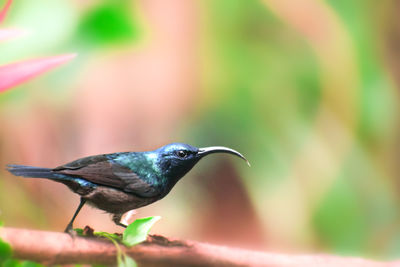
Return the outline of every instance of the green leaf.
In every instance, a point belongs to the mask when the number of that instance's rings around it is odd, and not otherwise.
[[[75,228],[73,229],[77,234],[79,236],[84,236],[83,231],[83,229],[81,228]]]
[[[136,267],[137,265],[135,261],[130,257],[126,255],[124,255],[123,259],[119,259],[118,262],[118,267]]]
[[[1,238],[0,240],[0,266],[4,266],[1,264],[6,261],[6,260],[11,258],[12,254],[12,250],[10,245],[2,240]]]
[[[136,220],[127,227],[123,234],[123,238],[122,241],[124,245],[128,246],[132,246],[142,242],[146,240],[148,234],[151,228],[157,220],[158,221],[161,217],[159,216],[153,216],[155,217],[150,217],[138,219]]]

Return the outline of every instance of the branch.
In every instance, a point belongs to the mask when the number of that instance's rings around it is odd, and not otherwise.
[[[152,235],[144,242],[131,248],[121,247],[125,252],[136,260],[140,266],[352,266],[375,267],[387,265],[381,263],[359,258],[342,257],[327,255],[290,255],[259,252],[213,245],[199,242],[168,239],[162,236]],[[9,243],[13,249],[14,257],[19,259],[36,261],[47,265],[58,264],[116,264],[116,247],[110,242],[101,238],[73,237],[65,233],[9,228],[0,228],[0,238]]]

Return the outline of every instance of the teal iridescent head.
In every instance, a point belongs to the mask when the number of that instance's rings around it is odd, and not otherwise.
[[[191,170],[196,163],[205,156],[210,154],[217,153],[227,153],[235,155],[241,158],[246,161],[249,166],[250,165],[246,158],[240,153],[230,148],[219,146],[200,148],[193,147],[187,144],[179,143],[171,143],[156,150],[158,155],[159,155],[158,160],[159,167],[161,168],[162,173],[176,181],[183,177],[187,172]]]

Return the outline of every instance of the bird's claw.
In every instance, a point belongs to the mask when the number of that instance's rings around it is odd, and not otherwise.
[[[72,227],[68,226],[67,227],[64,231],[64,233],[66,233],[72,237],[70,238],[76,238],[74,237],[78,236],[78,234]]]

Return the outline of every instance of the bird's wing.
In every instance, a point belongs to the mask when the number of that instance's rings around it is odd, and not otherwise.
[[[138,175],[128,168],[120,165],[116,162],[111,163],[106,155],[99,155],[84,158],[71,162],[53,169],[55,172],[79,177],[96,184],[108,186],[130,193],[132,193],[144,197],[154,197],[158,192],[155,187],[141,179]]]
[[[107,154],[102,154],[100,155],[92,156],[81,158],[76,160],[60,166],[53,169],[53,171],[55,171],[67,169],[73,170],[82,168],[92,164],[97,164],[95,163],[103,162],[108,160]]]

